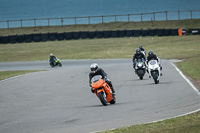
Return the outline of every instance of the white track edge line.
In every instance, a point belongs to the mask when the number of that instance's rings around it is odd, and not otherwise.
[[[179,73],[188,83],[199,96],[200,94],[200,92],[191,82],[182,72],[174,63],[171,63],[173,67],[174,65],[175,68]]]

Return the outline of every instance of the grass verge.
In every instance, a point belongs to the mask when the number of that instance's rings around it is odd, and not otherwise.
[[[34,72],[38,72],[38,70],[31,70],[29,71],[0,71],[0,80],[2,80],[12,77],[24,74]]]
[[[188,115],[176,118],[168,119],[163,121],[152,123],[147,124],[135,125],[127,127],[117,128],[119,129],[104,131],[100,133],[199,133],[200,129],[200,112],[196,112],[198,113],[195,113]]]
[[[49,58],[49,54],[51,53],[55,54],[58,58],[63,59],[94,59],[101,58],[99,59],[112,58],[132,58],[133,54],[135,53],[135,49],[141,44],[142,44],[146,51],[153,50],[160,58],[167,59],[180,59],[195,58],[199,56],[200,42],[200,35],[183,36],[157,37],[147,37],[119,38],[97,39],[87,39],[83,40],[83,39],[67,41],[55,41],[27,43],[8,44],[4,44],[0,45],[0,52],[1,62],[16,61],[25,61],[46,60]]]

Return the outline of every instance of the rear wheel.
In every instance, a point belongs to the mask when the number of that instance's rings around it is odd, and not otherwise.
[[[98,95],[101,102],[104,106],[107,106],[108,103],[106,98],[106,94],[102,92],[99,92]]]

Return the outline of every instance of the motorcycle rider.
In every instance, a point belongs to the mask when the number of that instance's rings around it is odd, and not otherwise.
[[[89,74],[89,84],[91,88],[91,80],[94,76],[99,75],[103,76],[102,77],[102,79],[106,80],[105,81],[110,87],[112,91],[112,94],[115,95],[115,91],[111,82],[108,78],[107,80],[107,75],[104,71],[103,69],[99,68],[98,64],[96,63],[92,63],[90,67],[91,71]],[[93,88],[92,87],[91,90],[93,94],[94,92]]]
[[[55,62],[57,60],[56,56],[54,56],[51,52],[49,59],[50,62]]]
[[[139,45],[139,49],[141,50],[141,54],[142,52],[145,56],[146,54],[145,49],[141,46],[143,45]]]
[[[136,52],[133,57],[132,62],[133,60],[133,68],[135,69],[136,64],[139,58],[140,59],[142,60],[142,58],[145,62],[146,58],[142,52],[141,54],[141,50],[138,48],[137,47]]]
[[[147,60],[146,61],[147,65],[149,61],[153,60],[157,60],[159,64],[160,68],[161,71],[162,69],[162,67],[160,63],[159,58],[158,59],[157,54],[156,56],[152,50],[151,49],[148,53]],[[162,70],[161,72],[161,77],[162,75]],[[148,72],[148,71],[147,70],[147,72]]]
[[[139,47],[141,51],[145,51],[142,45],[139,45]]]

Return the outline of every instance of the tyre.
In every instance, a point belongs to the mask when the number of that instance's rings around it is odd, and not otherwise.
[[[144,73],[145,71],[141,69],[139,69],[138,72],[137,72],[140,79],[141,80],[143,80]]]
[[[156,85],[157,84],[159,83],[159,80],[157,80],[158,78],[158,73],[154,71],[153,73],[152,71],[152,76]]]
[[[53,67],[54,67],[53,63],[50,63],[50,66]]]
[[[111,104],[115,104],[116,103],[116,99],[114,95],[113,98],[113,100],[109,103]]]
[[[102,92],[99,92],[98,95],[101,102],[104,106],[107,106],[108,103],[106,98],[106,94]]]
[[[61,63],[57,64],[61,67],[62,67],[62,64]]]

